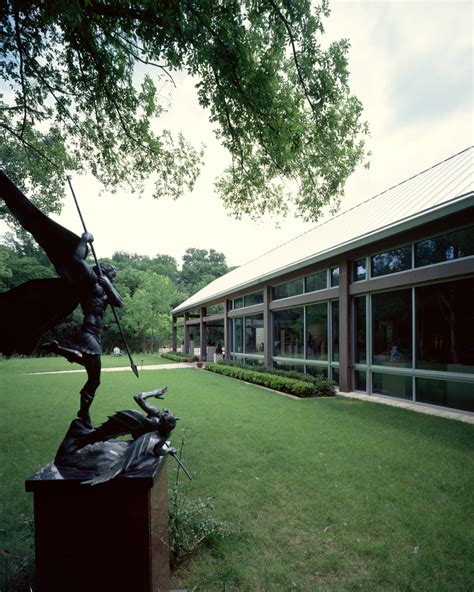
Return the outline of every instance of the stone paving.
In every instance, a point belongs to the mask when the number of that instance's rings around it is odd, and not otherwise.
[[[407,409],[418,412],[455,420],[467,423],[474,424],[474,413],[466,412],[450,409],[416,403],[411,401],[407,401],[374,395],[368,395],[363,393],[353,392],[346,393],[338,392],[339,395],[345,397]],[[196,369],[196,363],[171,363],[165,364],[148,365],[138,368],[139,372],[151,370],[180,369]],[[52,374],[75,373],[85,372],[85,369],[73,369],[67,370],[30,373],[35,375]],[[131,371],[129,366],[122,367],[102,368],[102,372],[116,372]],[[299,397],[291,397],[297,399]]]
[[[375,403],[383,404],[396,407],[408,409],[418,412],[464,422],[474,424],[474,413],[467,412],[433,406],[407,401],[374,395],[369,395],[362,393],[351,392],[347,393],[343,393],[339,392],[338,394],[345,397],[358,399]]]

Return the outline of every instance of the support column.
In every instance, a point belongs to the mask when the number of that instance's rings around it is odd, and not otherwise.
[[[207,360],[207,346],[208,336],[207,325],[204,321],[204,317],[207,311],[206,307],[201,307],[200,310],[200,352],[201,360]]]
[[[229,320],[228,313],[230,305],[230,300],[226,299],[224,302],[224,359],[228,360],[230,359],[231,341],[231,333],[229,329]]]
[[[351,267],[350,262],[346,260],[339,265],[340,272],[339,281],[339,387],[341,392],[349,392],[353,390],[352,379],[352,323],[349,291],[350,277],[350,271]]]
[[[176,325],[177,321],[177,317],[176,316],[172,316],[172,350],[173,352],[177,352],[177,329]]]
[[[184,353],[189,354],[189,343],[190,339],[189,334],[189,326],[186,324],[189,317],[189,313],[184,313],[183,321],[184,323],[184,342],[183,347]]]
[[[271,291],[270,286],[265,286],[263,291],[264,297],[263,303],[264,305],[263,317],[264,325],[264,365],[268,367],[272,366],[273,349],[272,328],[272,318],[270,309]]]

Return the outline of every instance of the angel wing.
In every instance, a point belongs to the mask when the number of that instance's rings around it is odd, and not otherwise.
[[[46,253],[59,275],[61,275],[61,270],[72,258],[80,238],[75,234],[51,219],[35,206],[16,186],[3,171],[0,171],[0,194],[11,213],[23,228],[31,234]]]
[[[14,353],[30,354],[43,333],[57,324],[74,310],[79,303],[80,297],[79,288],[66,281],[72,277],[69,272],[75,251],[80,240],[78,236],[52,220],[37,208],[15,185],[4,173],[0,170],[0,196],[12,214],[25,230],[31,233],[53,264],[60,278],[33,280],[0,294],[0,351],[8,356]]]
[[[16,352],[27,355],[31,353],[42,334],[57,324],[74,310],[78,304],[77,292],[63,278],[48,278],[46,279],[31,280],[9,291],[0,294],[0,352],[8,356]]]
[[[156,444],[156,434],[149,432],[132,441],[126,453],[115,463],[105,471],[93,478],[82,482],[81,484],[96,485],[110,481],[122,473],[126,472],[130,467],[137,464],[140,460],[145,461]]]

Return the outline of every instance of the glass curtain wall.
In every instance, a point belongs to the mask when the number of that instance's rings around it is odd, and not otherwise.
[[[233,318],[231,321],[231,355],[235,360],[247,363],[257,362],[258,363],[263,362],[264,346],[264,329],[263,314]]]
[[[276,367],[310,373],[314,375],[329,376],[338,383],[339,350],[338,346],[339,328],[339,309],[337,301],[325,302],[273,312],[273,355],[277,358],[274,362]]]
[[[353,330],[354,388],[374,393],[470,411],[474,410],[474,277],[356,297],[353,300]]]

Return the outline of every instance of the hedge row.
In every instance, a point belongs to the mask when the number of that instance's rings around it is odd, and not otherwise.
[[[296,380],[267,373],[231,366],[215,363],[211,363],[206,365],[206,370],[221,374],[270,388],[276,390],[298,396],[302,398],[316,396],[314,385],[308,382]]]
[[[234,367],[272,375],[280,376],[300,381],[311,383],[315,388],[315,396],[335,396],[335,386],[334,382],[322,376],[315,376],[296,371],[285,370],[277,369],[259,365],[249,365],[227,360],[223,360],[217,363],[221,365]]]
[[[161,357],[164,358],[169,359],[176,362],[188,362],[190,356],[194,361],[198,360],[196,356],[191,356],[187,354],[185,354],[174,352],[170,352],[166,353],[161,353]]]

